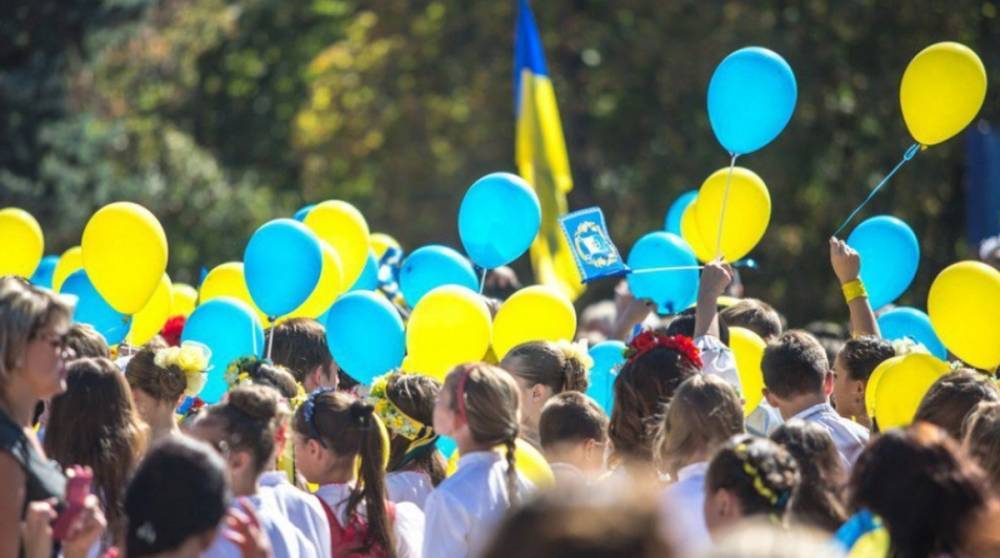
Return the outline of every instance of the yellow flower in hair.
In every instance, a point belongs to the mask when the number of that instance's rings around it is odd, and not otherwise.
[[[564,340],[555,341],[554,343],[566,360],[572,360],[577,362],[586,370],[591,369],[594,364],[593,360],[588,351],[588,345],[587,340],[583,339],[575,343]]]
[[[206,374],[209,364],[211,353],[208,347],[198,343],[190,342],[185,342],[182,346],[165,348],[157,351],[154,357],[154,364],[161,368],[175,367],[183,372],[186,378],[186,385],[185,394],[194,397],[203,389],[207,379]]]

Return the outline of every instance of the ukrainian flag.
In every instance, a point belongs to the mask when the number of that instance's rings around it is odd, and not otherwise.
[[[519,12],[516,26],[514,83],[516,118],[516,135],[515,158],[520,175],[533,186],[541,202],[542,220],[539,234],[531,246],[531,258],[537,282],[558,288],[574,301],[583,291],[584,287],[567,242],[559,227],[558,218],[567,213],[567,194],[573,187],[565,143],[553,86],[550,80],[537,27],[527,0],[519,0]]]

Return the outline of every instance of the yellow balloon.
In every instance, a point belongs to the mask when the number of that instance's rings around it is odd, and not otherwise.
[[[30,279],[41,260],[44,249],[44,237],[41,227],[31,214],[21,209],[15,208],[3,208],[0,212],[0,275],[15,275]]]
[[[936,334],[950,351],[960,359],[977,368],[993,371],[1000,365],[1000,292],[1000,272],[985,263],[973,261],[964,261],[949,266],[938,275],[931,287],[928,298],[928,313]]]
[[[702,262],[708,262],[715,258],[713,251],[709,249],[703,240],[697,226],[696,209],[696,201],[690,204],[683,213],[681,222],[682,238],[687,242],[694,252],[697,258]]]
[[[339,295],[343,294],[350,285],[345,285],[343,279],[343,273],[341,261],[336,251],[325,242],[321,242],[323,257],[323,265],[320,277],[314,290],[301,306],[286,316],[282,317],[278,322],[297,317],[317,318],[327,311]]]
[[[550,487],[554,484],[555,479],[550,466],[542,454],[529,443],[517,438],[515,442],[515,467],[518,472],[539,488]],[[456,472],[460,457],[457,451],[449,459],[445,475],[450,476]],[[502,445],[494,449],[500,453],[506,451]]]
[[[344,201],[330,200],[316,205],[305,218],[304,224],[330,245],[337,253],[341,260],[344,284],[353,285],[361,275],[368,258],[370,243],[368,226],[362,214],[352,205]]]
[[[373,233],[370,237],[371,246],[377,260],[381,258],[390,247],[398,249],[401,249],[401,246],[397,240],[388,234],[382,233]]]
[[[744,399],[744,413],[747,418],[759,405],[763,397],[764,382],[761,364],[766,344],[757,334],[750,330],[739,327],[732,327],[728,330],[730,334],[730,347],[733,351]]]
[[[745,256],[759,243],[769,224],[771,213],[771,202],[768,190],[762,179],[750,169],[735,167],[729,180],[729,167],[717,171],[707,178],[699,190],[696,202],[695,219],[704,247],[708,249],[714,258],[717,254],[720,221],[727,180],[730,181],[722,234],[721,252],[726,261],[734,262]]]
[[[148,342],[161,331],[167,320],[171,317],[172,293],[172,284],[167,274],[163,274],[160,282],[153,295],[144,307],[132,317],[130,330],[127,339],[129,344],[133,346],[141,346]]]
[[[188,317],[194,310],[197,304],[198,292],[192,286],[181,283],[173,283],[171,291],[171,304],[169,317],[180,316]]]
[[[551,287],[539,285],[522,288],[503,303],[494,320],[492,346],[497,357],[501,359],[514,347],[524,342],[539,341],[572,340],[575,334],[577,318],[573,304],[559,291]]]
[[[455,366],[463,363],[481,361],[490,345],[492,326],[489,310],[481,296],[466,288],[454,285],[446,285],[432,290],[421,299],[413,310],[407,324],[406,337],[407,353],[412,356],[411,364],[416,363],[420,365],[419,371],[437,379],[442,379]]]
[[[129,202],[116,202],[103,207],[91,217],[84,230],[81,244],[84,267],[95,288],[114,309],[124,314],[133,315],[143,308],[157,288],[166,269],[168,257],[168,250],[166,236],[161,225],[150,211],[140,205]]]
[[[73,273],[83,268],[82,247],[76,246],[65,251],[61,256],[54,270],[52,287],[55,292],[59,292],[64,281]]]
[[[956,135],[974,119],[984,102],[987,86],[987,76],[983,63],[975,52],[966,46],[955,42],[940,42],[925,48],[912,59],[903,75],[900,91],[900,99],[904,120],[912,136],[921,144],[928,146],[940,143]]]
[[[929,354],[914,353],[888,359],[880,364],[872,373],[867,384],[865,394],[865,402],[868,415],[876,420],[881,431],[908,425],[912,420],[923,397],[935,381],[950,370],[950,365]]]
[[[206,276],[201,285],[199,292],[200,304],[221,296],[232,297],[244,302],[254,309],[265,328],[271,325],[265,314],[254,303],[250,294],[245,280],[243,263],[237,262],[228,262],[219,265],[212,269]]]

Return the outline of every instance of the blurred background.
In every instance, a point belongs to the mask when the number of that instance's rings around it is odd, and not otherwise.
[[[514,171],[513,37],[516,1],[487,0],[7,0],[0,23],[0,206],[19,206],[33,213],[45,229],[47,255],[78,244],[85,221],[95,209],[111,201],[132,200],[148,206],[164,224],[170,243],[170,276],[196,284],[201,268],[240,258],[249,233],[269,219],[289,215],[305,204],[332,198],[348,200],[364,212],[372,230],[390,233],[409,250],[431,242],[459,247],[456,208],[473,180],[491,171]],[[903,169],[860,218],[888,212],[910,223],[924,250],[917,280],[898,303],[924,307],[930,281],[948,263],[974,255],[979,239],[1000,232],[1000,136],[990,124],[1000,125],[1000,4],[981,0],[881,2],[873,0],[801,1],[564,0],[533,3],[561,113],[575,185],[569,199],[572,210],[599,204],[623,253],[644,233],[661,228],[669,203],[729,162],[709,127],[705,103],[708,77],[725,54],[745,45],[763,45],[783,54],[798,75],[799,102],[789,125],[772,145],[739,161],[759,174],[770,188],[774,212],[767,234],[752,254],[760,268],[742,273],[747,294],[773,302],[796,326],[817,318],[846,319],[846,310],[829,267],[827,237],[912,143],[899,110],[898,86],[907,62],[924,47],[940,40],[958,40],[979,52],[991,82],[980,119],[962,135],[922,153]],[[613,280],[592,285],[577,306],[612,295]],[[524,283],[532,282],[527,256],[515,265]]]

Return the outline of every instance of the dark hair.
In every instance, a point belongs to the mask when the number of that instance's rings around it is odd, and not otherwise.
[[[255,385],[262,385],[271,387],[287,400],[292,400],[299,394],[298,386],[293,375],[286,367],[274,364],[268,361],[254,357],[242,357],[230,363],[230,367],[235,366],[239,372],[245,372],[250,377],[250,381]]]
[[[80,358],[95,357],[110,358],[110,350],[103,336],[88,324],[74,323],[70,328],[65,337],[66,346],[73,351],[74,358]]]
[[[658,347],[631,359],[625,363],[614,383],[614,402],[608,430],[613,447],[612,459],[616,462],[630,460],[642,463],[653,463],[653,443],[661,422],[665,405],[670,401],[679,385],[688,378],[701,372],[677,350],[662,347]]]
[[[313,372],[315,368],[322,367],[324,376],[333,374],[333,360],[329,350],[324,326],[315,320],[307,318],[293,318],[280,323],[268,330],[269,342],[273,343],[270,356],[274,363],[286,367],[293,375],[296,381],[303,383],[306,376]]]
[[[550,398],[542,409],[539,421],[539,434],[542,447],[547,448],[562,442],[580,442],[588,440],[603,442],[607,439],[608,416],[594,400],[580,392],[567,391]]]
[[[836,531],[847,519],[846,506],[842,499],[842,491],[847,478],[841,457],[828,431],[816,423],[793,419],[783,424],[771,434],[771,439],[790,453],[798,465],[801,481],[798,491],[789,508],[795,520],[831,532]]]
[[[696,320],[695,309],[686,309],[669,321],[665,328],[661,327],[657,328],[657,332],[670,336],[675,335],[683,335],[689,337],[693,337],[695,332]],[[719,331],[719,339],[724,345],[728,346],[730,341],[730,326],[720,313],[718,321]]]
[[[565,351],[556,343],[545,341],[533,341],[518,345],[512,349],[503,357],[500,366],[516,377],[520,377],[530,385],[541,384],[548,387],[554,394],[570,391],[586,392],[589,385],[589,373],[586,363]]]
[[[275,450],[275,432],[282,419],[282,412],[286,418],[288,412],[283,410],[277,393],[273,388],[261,385],[238,386],[228,392],[225,402],[210,406],[198,417],[198,423],[220,427],[225,434],[224,440],[220,440],[220,449],[227,449],[231,451],[249,451],[253,458],[254,470],[258,474],[265,469]],[[227,446],[221,447],[222,442]]]
[[[824,349],[812,335],[800,330],[793,330],[783,334],[775,340],[770,342],[765,349],[761,364],[766,388],[777,396],[786,398],[798,395],[816,393],[822,391],[826,376],[829,372],[829,365]]]
[[[119,541],[124,532],[122,504],[124,486],[145,449],[147,434],[134,406],[130,390],[120,371],[110,360],[103,358],[86,358],[73,361],[69,364],[66,377],[67,391],[53,398],[50,407],[50,415],[44,443],[45,453],[65,467],[77,464],[93,468],[95,491],[102,499],[103,508],[114,540]]]
[[[184,392],[187,387],[187,378],[183,370],[176,366],[158,367],[155,362],[156,353],[166,347],[165,343],[161,345],[150,342],[131,358],[126,366],[125,375],[131,389],[140,389],[151,397],[159,401],[176,402]]]
[[[224,465],[220,457],[206,445],[185,437],[167,437],[153,448],[139,466],[125,492],[124,509],[127,520],[125,540],[125,555],[132,558],[155,555],[175,549],[191,537],[215,530],[223,519],[230,497],[225,478]]]
[[[800,483],[799,469],[793,457],[782,447],[766,438],[758,438],[748,435],[740,435],[732,438],[718,451],[711,461],[706,475],[705,486],[706,496],[723,489],[730,491],[738,500],[744,516],[762,514],[782,519]]]
[[[758,299],[750,298],[745,298],[732,305],[721,310],[720,314],[724,321],[731,327],[742,327],[754,332],[766,341],[776,338],[782,334],[783,326],[783,321],[779,313],[770,305]]]
[[[981,402],[969,413],[963,426],[963,449],[973,457],[988,476],[995,492],[1000,492],[1000,402]]]
[[[917,423],[905,429],[893,429],[883,433],[861,455],[854,468],[850,484],[850,503],[853,510],[866,508],[881,517],[889,533],[893,558],[923,558],[952,553],[960,548],[963,529],[987,502],[987,484],[983,473],[942,429],[926,423]]]
[[[396,557],[396,552],[386,506],[385,472],[383,468],[384,452],[380,430],[373,415],[374,409],[370,404],[360,401],[345,393],[324,390],[314,392],[306,403],[300,405],[294,416],[293,427],[296,432],[311,439],[315,439],[336,457],[351,463],[360,456],[360,482],[356,483],[347,500],[346,514],[350,518],[355,518],[360,504],[364,501],[367,524],[365,538],[357,553],[366,554],[379,545],[390,558]]]
[[[935,381],[924,396],[914,416],[914,421],[925,421],[942,428],[955,440],[961,440],[962,424],[970,412],[981,402],[993,402],[1000,401],[1000,390],[986,374],[967,368],[963,368],[947,374]]]
[[[847,341],[840,353],[840,359],[851,380],[859,381],[860,380],[867,381],[874,370],[884,361],[895,356],[895,350],[889,341],[872,336],[862,336]]]
[[[433,429],[433,415],[435,403],[441,388],[441,382],[428,376],[393,373],[387,378],[386,395],[398,409],[409,417],[423,424],[427,428]],[[387,471],[396,471],[409,469],[422,471],[428,474],[434,486],[440,484],[446,476],[447,462],[433,443],[408,451],[412,441],[394,433],[390,430],[390,453]]]

